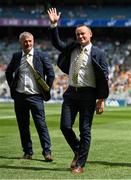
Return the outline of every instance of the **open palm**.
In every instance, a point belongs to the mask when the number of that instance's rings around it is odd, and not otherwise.
[[[60,18],[60,13],[57,13],[57,12],[56,8],[51,8],[47,11],[48,13],[49,18],[52,24],[53,23],[57,23]]]

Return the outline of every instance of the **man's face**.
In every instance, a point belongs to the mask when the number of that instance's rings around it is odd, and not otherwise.
[[[92,35],[92,33],[90,29],[88,27],[84,26],[79,26],[81,27],[77,27],[76,30],[76,36],[77,40],[80,44],[80,45],[84,46],[90,43]]]
[[[26,52],[26,54],[30,52],[34,45],[34,40],[33,36],[26,36],[22,37],[21,41],[21,45],[24,52],[25,54]]]

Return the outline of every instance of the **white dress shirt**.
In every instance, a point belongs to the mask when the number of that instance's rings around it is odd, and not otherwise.
[[[95,77],[93,68],[91,58],[91,49],[92,45],[91,43],[89,44],[88,45],[84,47],[84,58],[81,65],[80,69],[78,73],[78,80],[77,84],[74,84],[74,83],[72,79],[74,70],[74,65],[76,60],[80,53],[80,49],[79,48],[75,48],[72,53],[71,56],[71,63],[69,71],[69,85],[76,87],[87,87],[85,86],[93,87],[95,88],[96,86]]]
[[[34,77],[34,76],[31,71],[30,66],[27,61],[28,60],[33,67],[33,59],[34,51],[33,47],[32,49],[26,56],[23,51],[22,53],[22,57],[20,67],[19,78],[16,90],[17,91],[21,93],[28,94],[40,94],[40,92],[36,81]]]

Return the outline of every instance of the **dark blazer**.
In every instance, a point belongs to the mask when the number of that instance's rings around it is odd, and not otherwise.
[[[55,77],[53,68],[51,64],[46,55],[42,52],[38,50],[34,50],[34,54],[33,61],[34,68],[41,76],[46,82],[51,89],[51,87],[52,85]],[[20,51],[15,53],[14,53],[10,62],[6,70],[6,77],[9,87],[10,87],[11,97],[14,98],[14,95],[16,87],[18,82],[20,65],[22,56],[22,51]]]
[[[99,99],[103,99],[107,98],[109,94],[108,79],[108,64],[107,64],[104,52],[102,51],[97,47],[93,45],[91,51],[91,57],[92,63],[94,70],[96,82],[96,90],[97,98]],[[59,36],[58,29],[56,26],[55,28],[51,28],[51,35],[52,43],[60,52],[61,50],[61,54],[59,55],[57,64],[58,66],[64,73],[69,74],[69,70],[71,58],[71,54],[74,48],[75,48],[81,45],[74,41],[69,43],[66,43],[60,40]]]

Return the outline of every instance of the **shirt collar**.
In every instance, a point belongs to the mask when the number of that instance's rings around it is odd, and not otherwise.
[[[89,52],[90,52],[92,45],[92,43],[90,43],[82,48],[84,48],[84,50],[85,50]]]
[[[34,52],[34,48],[32,48],[30,52],[27,54],[25,54],[23,50],[22,51],[22,57],[26,55],[29,55],[33,56]]]

